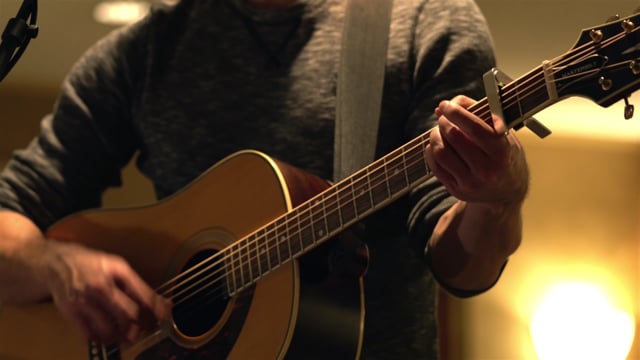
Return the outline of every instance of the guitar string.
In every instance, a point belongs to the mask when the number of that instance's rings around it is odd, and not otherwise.
[[[244,247],[238,246],[237,250],[234,250],[234,252],[239,253],[243,250],[250,252],[248,253],[253,252],[248,248],[252,245],[255,245],[259,239],[262,239],[259,236],[256,240],[247,242]],[[261,270],[261,266],[259,266],[257,270],[258,274],[259,272],[261,274],[256,278],[259,278],[266,274],[266,272],[262,272]],[[268,264],[266,264],[265,268],[268,268],[267,272],[273,271],[273,267]],[[582,54],[575,54],[574,57],[578,57],[583,56]],[[249,254],[248,257],[250,263],[253,259]],[[504,102],[507,102],[513,98],[513,96],[511,96]],[[532,86],[535,86],[539,84],[535,83],[524,90],[526,90]],[[274,248],[278,246],[280,244],[276,243],[272,248]],[[220,264],[223,259],[218,260],[218,265]],[[253,274],[249,274],[249,277],[252,278],[254,277]],[[588,45],[588,43],[584,45],[583,44],[582,48]],[[510,91],[505,94],[511,93],[514,91]],[[563,59],[567,59],[566,55]],[[570,60],[567,62],[571,62],[574,60]],[[299,235],[299,232],[298,234],[294,233],[294,235]],[[258,250],[257,247],[255,252],[259,251]],[[256,256],[256,258],[260,258],[260,256]],[[249,267],[249,271],[252,271],[251,267],[250,269]],[[526,84],[529,80],[523,84]],[[267,247],[267,250],[269,250],[269,247]],[[544,83],[544,79],[543,77],[543,81]],[[354,182],[357,180],[353,180]],[[202,263],[199,265],[203,265]],[[215,254],[214,257],[216,257]],[[615,40],[610,40],[613,41]],[[311,226],[313,225],[312,223]],[[227,254],[230,255],[232,254]]]

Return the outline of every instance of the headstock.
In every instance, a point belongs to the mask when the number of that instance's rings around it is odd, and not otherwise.
[[[614,19],[605,23],[582,31],[575,46],[569,51],[561,56],[545,63],[545,72],[554,85],[550,92],[555,92],[558,98],[573,96],[580,96],[587,97],[603,107],[607,107],[621,99],[627,99],[632,93],[640,87],[640,13],[624,18]],[[633,114],[633,107],[627,103],[624,116],[629,119]]]

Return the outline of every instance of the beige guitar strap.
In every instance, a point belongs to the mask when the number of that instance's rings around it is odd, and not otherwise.
[[[338,181],[369,164],[374,160],[378,133],[389,34],[389,30],[393,0],[346,0],[346,8],[337,81],[337,95],[334,152],[334,180]]]

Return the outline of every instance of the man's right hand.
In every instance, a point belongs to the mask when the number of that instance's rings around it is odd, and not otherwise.
[[[79,244],[67,243],[44,239],[42,234],[32,222],[22,215],[8,211],[1,211],[0,219],[0,300],[12,303],[23,303],[34,302],[50,296],[61,313],[81,330],[88,339],[106,344],[117,342],[130,343],[140,339],[146,332],[154,330],[159,322],[169,317],[171,303],[154,292],[129,265],[123,258],[88,248]]]
[[[89,339],[108,344],[115,341],[129,343],[136,342],[144,333],[154,329],[158,322],[167,318],[170,310],[169,302],[154,292],[134,271],[124,259],[118,256],[92,250],[77,244],[59,243],[50,240],[47,253],[42,268],[42,273],[48,284],[53,300],[61,313],[77,325]]]

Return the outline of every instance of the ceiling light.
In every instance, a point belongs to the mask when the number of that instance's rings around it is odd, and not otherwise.
[[[634,338],[634,318],[632,314],[616,309],[602,289],[595,285],[588,283],[564,283],[557,286],[547,295],[535,313],[531,323],[531,333],[536,351],[540,359],[544,360],[551,359],[555,360],[578,359],[582,360],[597,359],[626,359]]]
[[[145,1],[104,1],[97,4],[94,9],[94,19],[100,23],[111,25],[125,25],[137,21],[147,14],[150,7],[150,3]]]

